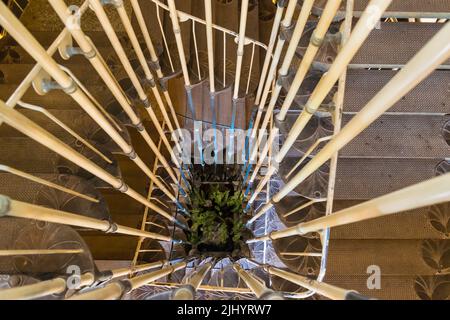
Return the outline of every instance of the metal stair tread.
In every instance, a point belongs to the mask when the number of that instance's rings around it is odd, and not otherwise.
[[[392,158],[357,158],[339,157],[337,168],[334,199],[339,200],[362,200],[371,199],[432,178],[437,175],[440,165],[445,170],[445,162],[444,158],[427,159],[425,158],[406,158],[402,159]],[[292,195],[298,194],[310,197],[316,197],[314,191],[320,191],[318,197],[325,196],[327,187],[326,183],[328,175],[328,164],[326,163],[316,172],[307,179],[308,183],[299,184],[291,194]],[[288,168],[284,168],[282,163],[280,166],[280,174],[286,174]],[[285,158],[286,163],[284,166],[292,166],[292,158]],[[279,178],[275,179],[281,188],[285,182]]]
[[[400,212],[395,214],[367,220],[352,224],[336,227],[331,229],[331,242],[335,239],[448,239],[448,235],[445,234],[446,224],[445,217],[450,214],[446,208],[450,205],[445,203],[432,206],[424,207],[412,210]],[[361,203],[359,200],[335,200],[333,206],[333,213],[338,211]],[[439,222],[440,226],[439,230],[432,224],[431,219],[433,219],[435,224]],[[441,213],[443,220],[438,219],[438,208]]]
[[[371,265],[376,265],[380,267],[383,275],[433,275],[439,271],[431,266],[423,259],[423,253],[427,254],[426,243],[428,240],[404,239],[387,240],[385,239],[374,239],[340,240],[336,239],[329,242],[329,250],[327,262],[327,273],[335,275],[341,274],[354,275],[367,275],[367,267]],[[447,241],[450,245],[450,240],[437,240],[440,241]],[[434,258],[439,259],[439,255]]]
[[[381,22],[379,28],[374,29],[354,57],[349,66],[350,67],[384,66],[388,65],[393,66],[398,66],[405,65],[442,27],[444,23],[419,23],[399,22],[395,23]],[[450,68],[450,59],[443,63],[441,67]]]
[[[60,191],[6,172],[0,171],[0,194],[8,196],[15,200],[22,201],[66,211],[99,219],[109,219],[109,211],[106,201],[90,182],[78,176],[53,174],[33,174],[37,177],[57,184],[99,200],[97,204],[85,199]]]
[[[450,156],[450,147],[443,136],[444,125],[450,120],[450,116],[437,114],[399,114],[391,113],[382,115],[356,137],[339,152],[341,157],[378,158],[444,158]],[[295,149],[299,154],[299,158],[304,153],[319,139],[333,134],[329,118],[322,120],[314,118],[309,123],[292,148],[290,155],[295,155]],[[299,115],[299,112],[289,112],[284,122],[277,123],[284,140],[288,132]],[[342,128],[353,118],[354,114],[343,114]],[[323,141],[322,145],[328,143]],[[319,147],[313,154],[318,151]]]
[[[450,113],[450,71],[444,70],[436,70],[425,79],[387,111],[394,112],[435,113],[446,114]],[[375,95],[379,90],[385,86],[388,82],[398,72],[393,70],[381,70],[349,69],[347,72],[346,86],[344,100],[344,112],[359,112]]]

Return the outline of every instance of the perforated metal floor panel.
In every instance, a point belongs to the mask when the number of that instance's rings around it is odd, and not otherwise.
[[[49,174],[34,174],[40,178],[46,180],[88,196],[98,200],[98,203],[93,202],[43,185],[8,173],[0,172],[0,194],[8,196],[13,199],[43,206],[55,209],[74,213],[91,217],[102,220],[109,219],[109,210],[107,204],[97,189],[87,181],[79,177],[69,175]]]
[[[387,66],[405,65],[440,29],[445,24],[439,23],[414,23],[402,22],[394,23],[382,22],[379,29],[374,29],[369,36],[360,49],[356,54],[351,62],[350,67]],[[450,67],[450,59],[443,63],[446,68]]]
[[[443,159],[373,159],[351,158],[340,158],[338,162],[335,195],[335,199],[371,199],[429,179],[436,175],[436,168],[442,163]]]
[[[340,155],[344,157],[379,158],[387,157],[404,158],[444,158],[450,156],[450,147],[444,138],[443,133],[444,128],[450,128],[450,116],[427,114],[384,114],[373,122],[370,126],[363,131],[340,151]],[[330,118],[315,116],[308,124],[296,141],[290,152],[290,156],[296,155],[300,157],[314,144],[316,140],[333,134]],[[282,143],[299,115],[299,112],[289,112],[284,122],[277,122],[281,135],[280,139]],[[355,114],[343,114],[342,126],[344,126],[353,118]],[[327,142],[323,142],[312,154],[314,155]]]
[[[383,17],[387,17],[408,18],[412,17],[419,18],[424,17],[433,18],[446,18],[450,17],[450,3],[446,0],[394,0],[383,14]],[[359,0],[354,2],[354,15],[359,17],[364,9],[368,6],[369,0]],[[326,2],[326,0],[320,0],[315,2],[313,13],[317,15],[321,13]],[[345,17],[345,3],[343,3],[337,15],[340,17]]]
[[[389,109],[389,112],[419,112],[450,113],[450,71],[444,70],[436,70],[405,96]],[[388,83],[388,81],[398,72],[390,70],[358,70],[352,69],[347,71],[346,89],[344,103],[344,112],[359,112],[375,94]]]

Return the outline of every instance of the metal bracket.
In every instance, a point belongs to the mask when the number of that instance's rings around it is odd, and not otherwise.
[[[70,33],[67,33],[61,41],[58,47],[58,51],[61,57],[65,60],[69,60],[71,56],[71,54],[69,48],[73,48],[73,41],[72,37]]]
[[[69,87],[65,88],[61,87],[57,82],[53,81],[50,75],[42,68],[32,81],[32,85],[35,91],[40,95],[44,95],[53,90],[63,90],[65,93],[70,94],[74,93],[77,89],[77,85],[73,78]]]
[[[103,6],[107,5],[111,5],[115,7],[115,8],[122,7],[123,5],[123,0],[102,0],[100,1]]]
[[[6,216],[10,210],[11,200],[9,197],[2,195],[0,195],[0,217],[2,216]]]
[[[50,75],[43,69],[41,69],[37,75],[33,78],[32,84],[33,88],[38,95],[44,95],[48,93],[52,88],[49,88],[48,84],[53,81]]]
[[[137,154],[133,148],[129,153],[125,154],[128,158],[129,157],[130,160],[132,160],[136,159],[137,155]]]

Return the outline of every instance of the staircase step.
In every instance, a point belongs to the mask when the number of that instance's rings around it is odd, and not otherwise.
[[[434,113],[445,114],[449,112],[450,98],[450,71],[444,70],[436,70],[425,79],[417,86],[390,108],[388,112],[411,113]],[[361,110],[379,90],[385,86],[388,82],[397,72],[393,70],[379,70],[349,69],[347,75],[344,103],[344,112],[357,112]]]
[[[450,214],[449,207],[450,203],[444,203],[428,207],[420,208],[395,214],[337,227],[331,229],[331,239],[376,239],[448,239],[450,232]],[[326,207],[326,202],[317,203],[284,217],[289,212],[309,202],[309,200],[299,196],[287,196],[275,205],[276,211],[281,220],[285,226],[290,227],[302,222],[309,221],[325,215]],[[336,200],[333,204],[333,212],[337,212],[344,209],[358,205],[364,201],[356,200]]]
[[[362,275],[338,275],[327,273],[325,277],[324,282],[347,289],[355,290],[362,294],[373,298],[385,300],[414,300],[421,299],[415,287],[416,281],[419,277],[415,275],[386,275],[381,272],[381,289],[368,289],[367,282],[370,274]],[[442,299],[448,298],[450,294],[446,286],[441,286],[438,292],[442,292],[444,297]],[[425,278],[440,278],[438,277],[433,277],[425,276]]]
[[[50,275],[54,278],[61,276],[67,275],[67,269],[69,261],[80,268],[81,273],[94,272],[95,265],[88,247],[78,233],[71,227],[64,225],[53,223],[38,222],[34,220],[10,217],[2,217],[0,227],[0,248],[5,249],[80,249],[84,251],[79,253],[59,255],[11,256],[4,256],[0,257],[0,271],[3,280],[5,275],[18,275],[23,274],[40,278],[41,280],[48,279]],[[14,281],[15,285],[22,285],[20,282]]]
[[[31,174],[42,173],[69,173],[78,176],[83,177],[93,183],[97,187],[110,187],[106,183],[93,176],[89,173],[85,171],[72,162],[62,158],[51,150],[29,138],[2,138],[0,140],[0,163]],[[122,176],[119,168],[112,155],[102,148],[98,147],[107,157],[114,161],[112,165],[107,163],[89,150],[76,148],[77,151],[83,154],[109,172],[118,177]]]
[[[435,114],[396,114],[390,113],[381,116],[340,151],[340,157],[394,158],[442,158],[450,155],[450,147],[442,135],[444,126],[450,127],[450,116]],[[331,118],[315,116],[297,140],[293,147],[299,152],[299,158],[319,139],[333,134]],[[300,112],[289,112],[284,122],[276,122],[285,138]],[[344,126],[353,118],[354,114],[343,114],[342,126]],[[328,142],[324,142],[320,147],[316,148],[314,154]]]
[[[0,63],[0,71],[3,77],[2,83],[18,85],[22,82],[35,65],[31,63],[21,63],[17,64],[5,63]],[[91,88],[91,86],[97,86],[103,84],[103,82],[100,77],[93,68],[89,62],[85,61],[84,63],[74,64],[70,65],[69,68],[74,74],[87,88]]]
[[[387,111],[391,113],[429,113],[444,114],[448,113],[450,101],[450,72],[446,70],[436,70],[416,87],[403,97]],[[398,72],[394,70],[377,70],[355,69],[348,69],[347,74],[344,102],[344,112],[348,113],[359,112]],[[302,109],[307,100],[310,96],[311,91],[320,79],[322,73],[316,71],[311,73],[300,88],[294,101],[290,109],[293,112],[298,109]],[[291,76],[287,80],[282,82],[284,91],[288,90],[290,86],[289,79],[294,78]],[[324,101],[324,105],[331,102],[332,95],[328,95],[330,96]]]
[[[54,90],[43,96],[37,94],[31,86],[21,100],[27,103],[33,104],[50,109],[81,109],[81,106],[67,94],[60,90]],[[102,86],[89,86],[88,90],[92,95],[101,105],[106,106],[106,102],[110,101],[112,97],[110,91],[105,86],[101,85]],[[1,84],[0,87],[1,99],[6,101],[17,88],[17,85]]]
[[[335,239],[329,242],[329,250],[327,262],[327,273],[333,275],[366,275],[368,267],[372,265],[379,266],[383,275],[434,275],[439,273],[439,271],[450,267],[448,259],[445,256],[450,248],[450,240],[432,240],[398,239],[394,240],[376,239],[340,240]]]
[[[382,16],[384,18],[396,17],[397,18],[442,18],[440,19],[450,18],[450,4],[445,0],[430,0],[426,1],[420,0],[394,0],[389,6]],[[362,13],[368,5],[369,0],[361,0],[355,1],[354,8],[354,17],[360,17]],[[326,0],[320,0],[315,2],[313,9],[313,13],[320,16],[326,3]],[[345,3],[343,3],[337,14],[338,17],[343,18],[345,15]]]
[[[450,232],[450,206],[449,202],[402,212],[382,217],[359,222],[334,228],[331,231],[331,239],[448,239]],[[351,201],[339,200],[334,202],[334,212],[359,204],[361,201]]]
[[[116,234],[81,234],[84,240],[90,249],[92,255],[95,260],[132,260],[134,256],[134,252],[136,248],[138,237],[129,236]]]
[[[371,199],[432,178],[436,175],[439,165],[448,166],[448,162],[443,163],[443,159],[379,159],[341,158],[338,162],[335,199]]]
[[[409,158],[405,159],[389,158],[380,159],[374,158],[347,158],[341,157],[338,162],[335,192],[335,199],[342,200],[359,200],[371,199],[429,179],[440,173],[448,171],[449,163],[443,159],[433,159]],[[327,196],[328,174],[329,170],[328,163],[325,163],[302,183],[294,189],[293,195],[296,193],[308,198],[322,198]],[[282,187],[286,181],[290,179],[293,175],[286,178],[288,173],[298,161],[299,159],[295,157],[293,158],[286,158],[280,166],[279,170],[279,174],[283,181],[276,180],[278,184],[275,189]],[[299,171],[308,161],[305,161],[293,174]]]
[[[360,68],[366,68],[369,66],[401,66],[407,63],[445,24],[439,23],[417,23],[401,22],[395,23],[381,22],[380,28],[373,30],[361,48],[356,54],[349,67]],[[441,67],[450,68],[450,59],[443,63]]]
[[[36,60],[25,50],[19,46],[14,45],[9,47],[7,54],[4,54],[4,58],[0,61],[3,64],[35,64]],[[71,57],[67,60],[62,58],[57,50],[52,56],[53,58],[58,64],[66,66],[70,69],[75,68],[75,66],[84,64],[88,66],[94,70],[93,68],[85,57],[81,55],[76,55]],[[112,47],[110,46],[101,47],[97,46],[98,51],[102,57],[106,62],[113,70],[122,68],[120,61],[117,57]],[[134,55],[131,48],[124,47],[125,51],[130,52],[129,57],[133,59]]]
[[[350,63],[349,68],[363,69],[370,68],[384,68],[389,69],[402,67],[443,27],[444,23],[439,23],[381,22],[379,26],[372,31],[361,47],[357,52]],[[336,23],[330,30],[332,30],[327,39],[321,47],[314,61],[314,67],[321,70],[327,70],[336,57],[339,37],[333,36],[338,30],[340,24]],[[311,24],[306,30],[297,49],[297,54],[292,64],[294,67],[298,65],[308,45],[310,37],[315,27],[314,23]],[[450,58],[438,68],[445,69],[450,69]],[[290,38],[290,34],[293,30],[287,30],[287,37]]]
[[[100,128],[96,122],[83,110],[81,109],[58,110],[60,109],[48,110],[48,111],[59,120],[70,128],[83,138],[90,142],[103,147],[110,152],[114,153],[118,153],[122,152],[118,145],[110,138],[104,130]],[[48,131],[63,141],[68,144],[76,143],[81,144],[79,141],[54,122],[50,120],[43,114],[35,111],[18,108],[22,114]],[[25,136],[13,128],[3,124],[0,128],[0,137],[21,137]],[[131,144],[131,139],[125,126],[120,123],[116,118],[115,121],[120,127],[122,131],[121,134],[124,139]]]
[[[0,172],[0,194],[8,196],[13,199],[44,206],[59,210],[66,211],[103,220],[109,218],[109,212],[107,204],[105,200],[92,184],[80,177],[68,175],[50,174],[34,174],[40,178],[49,181],[99,200],[99,202],[95,203],[40,184],[8,173]]]
[[[450,155],[450,146],[447,144],[442,135],[444,125],[449,121],[448,125],[450,129],[450,116],[430,115],[408,115],[384,114],[341,150],[341,157],[373,157],[380,158],[384,157],[407,158],[443,158]],[[348,114],[343,116],[343,127],[354,117]]]

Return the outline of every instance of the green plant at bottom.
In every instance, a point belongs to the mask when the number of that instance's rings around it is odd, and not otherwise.
[[[191,204],[191,232],[189,236],[189,240],[194,247],[202,244],[220,247],[237,247],[242,240],[245,228],[246,217],[243,208],[243,194],[240,190],[236,190],[232,184],[223,184],[214,183],[210,184],[204,184],[197,186],[192,189],[190,194]]]

